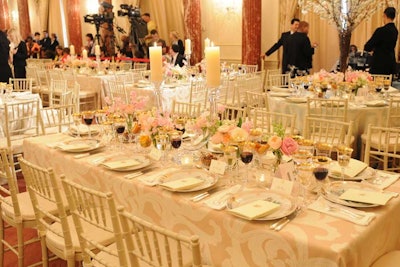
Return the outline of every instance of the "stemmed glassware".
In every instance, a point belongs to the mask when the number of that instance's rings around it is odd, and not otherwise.
[[[233,145],[228,145],[224,147],[223,146],[224,157],[227,164],[228,170],[230,172],[232,172],[235,165],[237,165],[238,157],[238,147]],[[230,178],[230,183],[233,184],[234,182],[234,175],[230,175],[231,179]]]
[[[179,157],[179,153],[178,151],[182,143],[182,132],[178,131],[172,131],[170,134],[169,138],[171,143],[172,148],[174,148],[176,152],[175,156],[173,158],[175,162],[178,162]]]
[[[86,112],[82,112],[82,117],[85,124],[87,125],[88,129],[88,137],[91,138],[91,126],[93,122],[94,118],[94,112],[90,111],[84,111]]]
[[[246,166],[246,173],[244,181],[244,183],[247,183],[249,179],[249,162],[250,164],[253,158],[253,150],[254,152],[253,144],[249,142],[246,142],[241,146],[240,151],[240,156],[241,160]]]
[[[329,167],[331,160],[331,158],[326,156],[315,156],[313,159],[314,163],[313,174],[317,181],[317,189],[318,195],[321,195],[323,187],[324,187],[324,182],[327,176],[329,171]]]
[[[73,117],[74,125],[76,126],[77,136],[79,138],[81,137],[80,133],[80,129],[79,127],[82,121],[82,114],[78,113],[73,113]]]
[[[387,100],[389,96],[389,93],[388,93],[390,86],[390,80],[387,80],[387,79],[383,81],[383,88],[385,91],[385,99]]]
[[[296,166],[296,180],[300,186],[302,191],[301,194],[303,198],[302,206],[304,207],[308,204],[307,193],[308,189],[311,185],[314,167],[313,163],[309,162],[302,162]]]
[[[167,158],[167,151],[166,151],[168,147],[170,140],[169,142],[169,138],[168,134],[164,133],[159,133],[155,138],[156,144],[156,148],[164,153],[162,159],[164,163],[166,162]]]
[[[345,178],[345,170],[348,165],[349,165],[351,157],[351,155],[353,151],[353,149],[344,145],[339,145],[337,148],[337,160],[340,167],[341,165],[341,178],[344,182]]]
[[[120,144],[120,148],[122,148],[123,138],[124,140],[124,134],[126,127],[126,120],[122,118],[119,118],[114,120],[114,129],[118,137],[118,140]]]

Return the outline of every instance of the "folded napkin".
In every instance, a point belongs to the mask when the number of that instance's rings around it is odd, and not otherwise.
[[[152,174],[141,176],[141,177],[137,179],[148,186],[154,186],[159,184],[162,177],[170,173],[172,173],[178,170],[178,168],[174,168],[172,167],[159,171],[157,171]]]
[[[82,124],[78,126],[74,125],[71,125],[69,129],[71,133],[76,134],[78,133],[78,128],[80,134],[84,135],[89,133],[89,128],[85,125]],[[93,126],[90,127],[90,132],[93,133],[97,133],[98,131],[97,127]]]
[[[389,200],[393,197],[393,195],[382,192],[372,191],[359,189],[351,188],[347,189],[344,193],[339,196],[340,199],[345,200],[358,202],[372,204],[382,205],[386,205]]]
[[[141,164],[141,162],[137,160],[133,159],[124,159],[120,160],[110,161],[109,162],[101,163],[108,168],[113,169],[120,169],[135,166]]]
[[[205,180],[193,177],[186,177],[188,178],[184,178],[171,181],[165,182],[159,185],[165,188],[173,191],[178,190],[185,190],[189,189],[194,188],[199,185],[205,182],[203,181]]]
[[[392,184],[396,182],[400,177],[400,175],[396,173],[390,173],[382,171],[377,171],[377,176],[378,176],[375,180],[374,178],[373,184],[377,187],[381,189],[384,189],[388,187]]]
[[[322,197],[320,197],[308,206],[309,209],[343,219],[359,225],[367,225],[376,217],[375,213],[370,212],[366,212],[348,207],[343,206],[329,202]]]
[[[385,106],[386,104],[387,103],[383,100],[372,100],[365,103],[368,106],[377,106],[375,107]]]
[[[58,148],[59,148],[66,151],[73,151],[85,149],[90,149],[91,147],[91,146],[85,143],[74,143],[70,144],[60,143],[59,145],[58,143]]]
[[[275,203],[264,200],[257,200],[235,208],[230,210],[229,212],[234,214],[240,217],[245,219],[252,220],[265,216],[272,213],[278,209],[279,209],[280,205]]]
[[[273,86],[270,88],[270,91],[275,92],[289,92],[289,89],[287,87],[283,87]]]
[[[217,210],[221,210],[225,208],[228,199],[232,194],[236,194],[241,189],[241,185],[235,185],[235,186],[225,189],[216,193],[205,201],[204,200],[204,204],[213,209]]]
[[[358,160],[354,159],[350,159],[349,165],[345,168],[345,172],[344,173],[346,177],[349,177],[353,178],[359,174],[365,169],[367,168],[367,164]],[[333,162],[330,167],[330,171],[334,173],[341,173],[341,166],[337,163],[339,162]]]

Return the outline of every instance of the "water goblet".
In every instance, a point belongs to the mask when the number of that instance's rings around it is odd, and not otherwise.
[[[238,147],[233,145],[228,145],[223,147],[224,157],[225,160],[227,164],[227,167],[229,172],[232,172],[235,165],[237,166],[238,156]],[[234,175],[231,175],[229,176],[233,178],[229,180],[232,185],[234,182]]]
[[[331,160],[331,158],[326,156],[315,156],[313,159],[314,163],[313,174],[317,181],[317,191],[318,195],[321,195],[323,187],[324,187],[324,182],[327,176],[329,171],[329,167]]]
[[[247,183],[249,179],[249,165],[252,161],[253,158],[254,144],[250,142],[245,142],[240,148],[240,156],[241,160],[246,166],[246,173],[244,181],[244,183]]]
[[[170,134],[169,138],[171,143],[172,148],[174,148],[175,152],[176,152],[174,157],[173,158],[175,162],[178,162],[179,158],[179,153],[178,151],[181,145],[182,141],[182,132],[178,131],[172,131]]]
[[[318,142],[315,146],[316,151],[316,155],[318,156],[322,156],[329,157],[331,156],[331,152],[333,147],[332,144],[330,144],[323,142]]]
[[[114,120],[114,129],[117,135],[120,146],[119,145],[120,150],[122,148],[122,144],[124,140],[124,134],[126,127],[126,120],[122,118],[119,118]]]
[[[337,160],[340,167],[341,165],[341,178],[344,182],[345,178],[345,170],[348,165],[349,165],[351,157],[351,155],[353,151],[353,149],[344,145],[339,145],[337,148]]]
[[[296,166],[296,180],[300,186],[301,188],[301,193],[303,200],[302,205],[303,207],[307,206],[308,201],[307,196],[307,192],[309,189],[311,185],[312,181],[314,167],[313,163],[309,162],[303,162]]]
[[[81,137],[80,133],[80,129],[79,127],[82,121],[82,114],[78,113],[73,113],[73,117],[74,125],[76,126],[77,136],[79,138]]]
[[[166,153],[169,143],[169,137],[168,135],[164,133],[159,133],[155,138],[156,144],[156,148],[161,151],[163,152],[162,162],[166,162],[167,157],[167,153]]]
[[[383,88],[385,91],[385,99],[387,99],[389,95],[389,94],[388,92],[391,84],[390,80],[384,80],[383,83]]]
[[[85,124],[86,126],[87,124],[88,130],[88,137],[91,138],[91,126],[93,122],[94,118],[94,112],[90,111],[84,111],[86,112],[82,112],[82,117]]]

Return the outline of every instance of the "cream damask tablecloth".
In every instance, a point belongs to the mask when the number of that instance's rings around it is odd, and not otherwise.
[[[157,187],[146,186],[136,179],[128,180],[124,178],[125,173],[114,172],[89,163],[94,159],[111,153],[105,152],[76,160],[73,154],[65,153],[46,145],[66,139],[63,134],[26,139],[24,143],[24,155],[27,160],[45,167],[52,167],[58,175],[65,174],[67,178],[97,190],[113,192],[118,204],[124,205],[128,210],[152,222],[184,234],[197,234],[200,238],[202,253],[205,263],[223,267],[268,266],[282,267],[286,266],[307,267],[367,267],[380,256],[393,249],[400,249],[400,197],[392,199],[385,207],[367,209],[376,213],[376,218],[367,226],[362,226],[310,210],[304,211],[278,233],[269,229],[271,222],[250,222],[232,216],[225,211],[212,210],[200,202],[196,203],[189,200],[192,193],[183,194],[170,192]],[[392,191],[400,192],[400,181],[387,188]],[[132,149],[126,149],[125,153],[133,155]]]

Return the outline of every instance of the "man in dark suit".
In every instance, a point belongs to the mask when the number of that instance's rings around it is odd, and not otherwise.
[[[387,7],[384,12],[383,19],[385,25],[382,27],[376,29],[372,36],[364,46],[364,50],[369,52],[373,52],[370,66],[370,73],[375,74],[396,74],[396,66],[395,51],[394,51],[396,44],[398,35],[398,31],[395,26],[394,21],[396,14],[395,8],[391,7]]]
[[[283,74],[290,70],[288,68],[287,57],[285,53],[285,49],[287,41],[290,36],[297,31],[299,24],[300,20],[294,17],[291,21],[290,31],[289,31],[282,33],[280,38],[277,43],[276,43],[264,54],[268,57],[282,46],[283,46],[284,49],[282,59],[282,72]]]
[[[44,36],[42,40],[40,42],[41,47],[43,51],[44,51],[48,50],[51,45],[51,40],[47,31],[48,30],[44,30],[43,32]]]
[[[309,71],[312,67],[312,57],[314,53],[314,49],[318,46],[315,42],[312,46],[308,35],[309,26],[308,22],[302,21],[299,24],[298,31],[290,36],[287,41],[287,43],[284,52],[287,58],[287,62],[291,69],[296,71],[296,73],[292,73],[293,76],[298,75],[302,75],[309,74]]]
[[[179,53],[179,45],[175,44],[174,43],[171,47],[171,65],[174,66],[179,65],[177,66],[182,67],[184,64],[185,57]]]

